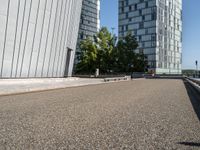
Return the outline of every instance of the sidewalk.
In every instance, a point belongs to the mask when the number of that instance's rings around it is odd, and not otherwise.
[[[82,86],[100,84],[105,83],[103,79],[96,79],[80,78],[76,78],[70,77],[72,78],[55,78],[31,79],[0,79],[0,93],[1,97],[3,95],[17,94],[29,92],[42,91],[54,89],[58,89],[62,88],[73,87]]]

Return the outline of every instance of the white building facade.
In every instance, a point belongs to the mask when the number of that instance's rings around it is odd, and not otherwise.
[[[119,37],[124,37],[128,32],[132,32],[132,34],[136,36],[139,44],[139,47],[136,52],[142,52],[147,55],[149,70],[150,70],[158,74],[182,74],[182,0],[119,0]]]
[[[0,0],[0,25],[1,23],[0,32],[0,78],[17,78],[52,77],[58,77],[71,76],[72,72],[78,32],[82,4],[82,0]]]

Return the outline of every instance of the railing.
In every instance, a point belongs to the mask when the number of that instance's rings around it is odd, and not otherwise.
[[[186,79],[199,93],[200,91],[200,80],[194,78],[190,78],[186,77]]]
[[[186,78],[189,80],[193,82],[194,83],[195,83],[200,86],[200,80],[193,78]]]

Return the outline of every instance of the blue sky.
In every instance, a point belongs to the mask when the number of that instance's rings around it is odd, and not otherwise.
[[[186,69],[195,68],[195,60],[199,60],[199,67],[200,65],[200,0],[183,0],[183,69]],[[117,31],[118,25],[118,0],[101,0],[101,26],[107,26],[110,31],[113,26],[115,29],[114,31],[117,35],[118,29]]]

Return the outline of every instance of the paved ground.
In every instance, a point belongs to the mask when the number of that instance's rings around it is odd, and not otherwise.
[[[139,149],[143,150],[154,149],[178,149],[182,150],[195,149],[200,149],[200,134],[199,113],[199,96],[190,88],[185,88],[183,81],[179,80],[138,80],[131,81],[72,88],[36,93],[13,96],[0,97],[0,149],[52,149]]]

